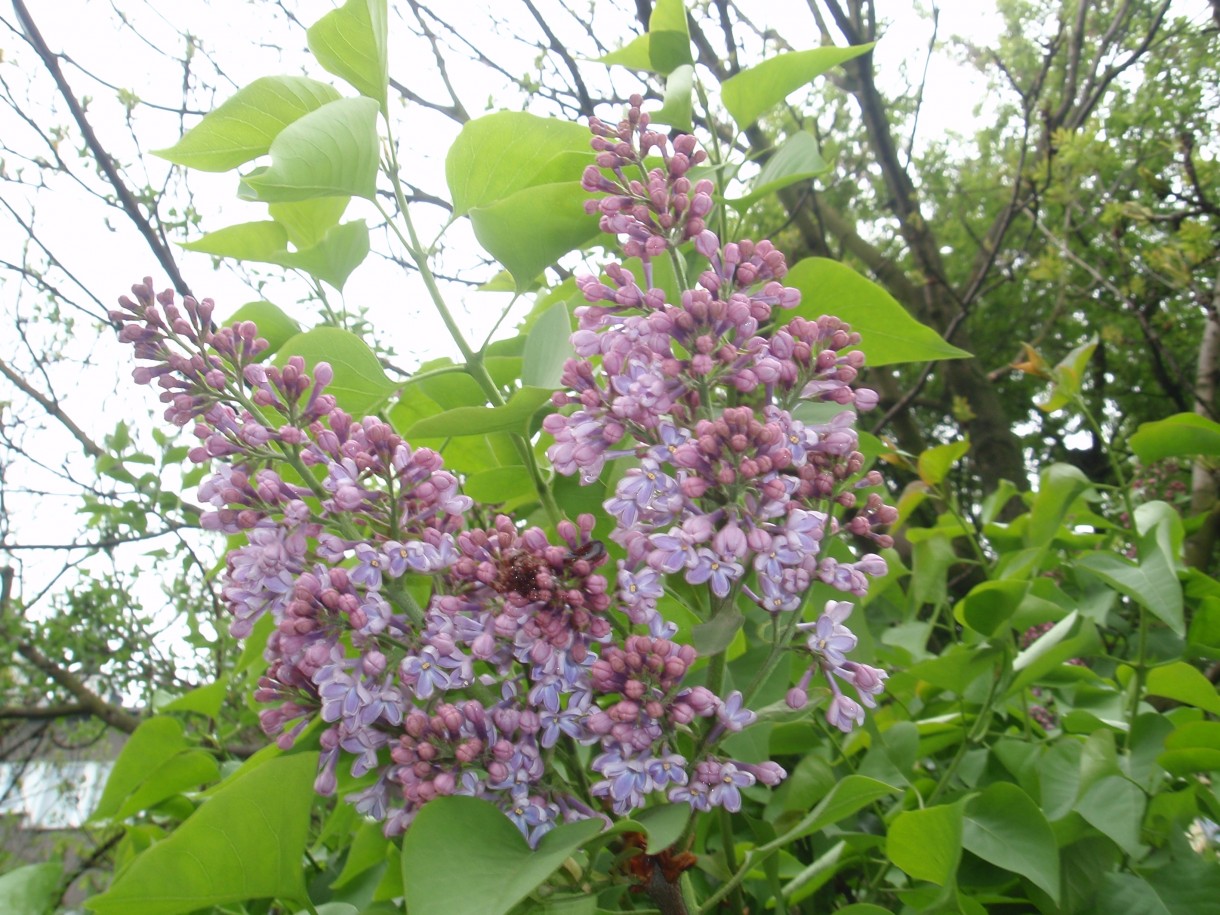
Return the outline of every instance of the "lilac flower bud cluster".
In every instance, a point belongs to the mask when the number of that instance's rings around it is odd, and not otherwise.
[[[737,692],[722,700],[704,687],[682,685],[695,651],[667,640],[670,628],[654,626],[655,637],[630,636],[600,567],[608,560],[604,545],[592,539],[593,516],[558,523],[559,544],[501,515],[491,528],[467,527],[471,504],[436,452],[411,448],[381,418],[352,419],[325,390],[334,372],[323,362],[309,372],[298,356],[278,368],[257,361],[267,348],[252,324],[216,329],[210,323],[211,306],[185,301],[186,319],[167,292],[155,297],[147,280],[114,316],[139,356],[155,365],[136,369],[137,381],[158,381],[172,421],[193,427],[201,442],[191,459],[217,463],[200,488],[204,528],[246,536],[228,555],[222,589],[236,637],[250,637],[263,617],[272,621],[264,655],[269,664],[256,692],[263,730],[287,750],[320,719],[318,792],[333,795],[343,780],[355,786],[347,799],[393,834],[403,831],[425,802],[458,793],[498,803],[532,844],[558,822],[631,811],[656,795],[687,800],[698,808],[740,806],[738,787],[782,778],[779,767],[758,769],[709,755],[717,737],[752,721]],[[594,747],[590,769],[598,779],[583,796],[567,779],[583,745]],[[696,718],[710,722],[699,759],[689,763],[677,748],[697,744]],[[556,753],[564,754],[566,773],[546,763]],[[432,596],[422,605],[414,597],[423,582]]]
[[[615,127],[594,117],[589,120],[597,164],[586,167],[582,180],[583,189],[608,196],[586,202],[586,213],[600,215],[600,229],[611,234],[625,236],[624,251],[628,257],[655,258],[680,243],[699,236],[705,229],[705,218],[713,207],[713,182],[704,178],[692,182],[688,175],[690,169],[706,160],[706,153],[697,147],[694,136],[680,135],[671,145],[664,134],[649,129],[649,115],[641,111],[642,96],[632,95],[626,117]],[[653,149],[661,155],[662,166],[645,170],[645,159]],[[607,177],[603,170],[609,171],[614,178]],[[640,173],[632,178],[628,171]]]
[[[544,427],[556,440],[547,453],[556,469],[593,483],[611,458],[633,458],[604,507],[617,523],[613,536],[626,550],[617,572],[618,599],[630,619],[659,639],[670,631],[657,610],[665,576],[682,575],[688,583],[709,588],[714,608],[749,599],[774,617],[801,611],[815,581],[858,598],[867,594],[870,578],[886,574],[886,563],[874,550],[893,544],[880,528],[896,519],[896,511],[871,489],[883,482],[876,470],[864,473],[853,413],[876,406],[875,392],[853,386],[865,357],[856,349],[861,337],[834,316],[781,318],[777,310],[799,305],[800,292],[781,283],[788,269],[783,254],[767,241],[723,244],[702,222],[708,211],[701,204],[697,224],[690,219],[690,201],[678,193],[660,194],[662,178],[672,187],[701,156],[689,135],[677,138],[669,155],[665,139],[653,134],[634,105],[616,131],[597,121],[592,126],[599,165],[585,172],[585,189],[605,195],[593,203],[605,231],[628,238],[623,250],[644,260],[644,285],[623,264],[609,264],[603,276],[577,279],[587,304],[576,310],[580,325],[571,340],[578,358],[568,360],[554,404],[560,411],[545,418]],[[830,684],[829,722],[846,731],[863,720],[861,704],[873,707],[886,673],[845,659],[856,639],[843,623],[852,604],[834,602],[818,620],[804,647]],[[651,257],[667,249],[637,245],[644,229],[671,244],[689,237],[708,266],[674,304],[664,290],[651,286]],[[664,167],[651,170],[647,188],[625,181],[623,168],[645,169],[647,153],[659,150]],[[803,403],[841,406],[828,420],[803,420]],[[789,695],[789,705],[800,708],[808,699],[808,677]],[[858,702],[841,691],[840,680],[853,686]],[[726,786],[743,777],[736,769],[724,776]]]

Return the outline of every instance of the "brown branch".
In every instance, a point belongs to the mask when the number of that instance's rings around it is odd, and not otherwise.
[[[39,403],[48,414],[60,422],[82,446],[86,453],[95,458],[103,456],[107,452],[96,443],[62,410],[57,401],[43,394],[27,382],[0,358],[0,375],[2,375],[29,397]]]
[[[84,705],[77,703],[27,707],[15,706],[0,706],[0,719],[42,720],[63,718],[91,714],[90,710]]]

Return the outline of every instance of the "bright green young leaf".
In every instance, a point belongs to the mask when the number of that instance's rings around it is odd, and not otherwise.
[[[943,482],[951,469],[969,451],[970,445],[968,438],[930,448],[921,453],[918,458],[917,468],[921,480],[929,486],[936,486]]]
[[[376,355],[361,338],[345,330],[323,326],[305,332],[291,338],[283,344],[275,361],[277,365],[283,366],[292,355],[299,355],[304,359],[307,371],[320,362],[329,362],[334,372],[334,379],[325,391],[335,397],[340,407],[357,418],[370,414],[382,405],[397,385],[386,376]]]
[[[58,899],[63,868],[62,862],[52,861],[46,863],[34,864],[18,867],[0,876],[0,911],[12,915],[44,915],[55,910]]]
[[[388,79],[388,25],[386,0],[348,0],[344,5],[321,18],[307,30],[308,47],[320,64],[329,72],[347,81],[363,95],[378,102],[382,110],[386,111]]]
[[[786,275],[783,284],[800,289],[803,301],[797,308],[783,313],[781,321],[797,315],[813,320],[824,314],[836,315],[864,337],[860,347],[867,355],[867,364],[874,366],[955,358],[969,358],[970,354],[946,342],[932,329],[918,322],[881,287],[846,265],[827,258],[812,257],[801,260]]]
[[[692,100],[694,69],[692,65],[684,64],[670,73],[666,81],[663,104],[661,108],[650,113],[651,122],[666,125],[676,130],[687,132],[692,131]]]
[[[303,250],[318,244],[339,221],[346,210],[351,198],[347,196],[323,197],[303,201],[269,204],[269,215],[285,230],[289,242],[298,250]]]
[[[342,98],[327,104],[293,122],[277,135],[270,145],[271,166],[256,169],[243,177],[239,196],[271,203],[301,201],[320,197],[353,196],[375,199],[379,146],[376,120],[379,106],[370,98]]]
[[[890,824],[886,842],[886,853],[890,861],[913,878],[944,886],[953,879],[961,856],[963,829],[963,804],[958,803],[905,811]]]
[[[274,139],[287,125],[341,96],[332,86],[305,77],[281,76],[259,78],[236,93],[183,135],[174,146],[153,153],[176,164],[205,171],[224,172],[268,152]]]
[[[303,855],[308,832],[317,762],[316,752],[274,757],[226,782],[172,834],[140,854],[118,876],[107,891],[86,901],[86,906],[100,915],[172,915],[227,903],[272,897],[303,899],[305,895]]]
[[[531,851],[523,836],[505,815],[486,801],[468,797],[453,796],[437,798],[421,809],[403,840],[402,869],[407,908],[413,912],[453,915],[504,915],[550,876],[575,850],[599,833],[602,823],[594,818],[560,826],[543,836],[536,850]],[[460,879],[455,879],[454,862],[461,862]]]
[[[1149,464],[1170,457],[1181,457],[1199,455],[1220,455],[1220,423],[1193,413],[1180,413],[1162,420],[1142,424],[1129,440],[1130,447],[1142,463]]]
[[[579,182],[583,169],[593,161],[587,128],[567,120],[540,117],[523,112],[503,111],[476,118],[464,125],[446,156],[446,179],[453,202],[455,216],[463,215],[473,208],[491,205],[527,188],[558,183]],[[575,197],[577,208],[583,210],[584,191],[576,191]]]
[[[143,721],[127,740],[112,769],[100,800],[91,818],[95,820],[114,817],[127,799],[156,771],[174,757],[190,749],[185,737],[182,726],[177,719],[169,716],[156,716]]]
[[[1141,604],[1180,636],[1185,635],[1184,605],[1181,586],[1175,573],[1161,554],[1153,550],[1148,557],[1141,557],[1141,562],[1136,564],[1112,552],[1095,552],[1077,559],[1077,566],[1100,578],[1112,587]],[[1142,537],[1140,546],[1146,541]]]
[[[226,325],[250,320],[257,326],[259,336],[268,341],[269,346],[264,355],[271,356],[288,340],[301,332],[299,324],[270,302],[260,301],[245,304],[227,319]]]
[[[851,47],[823,47],[805,51],[781,53],[743,70],[723,83],[721,88],[722,102],[742,130],[748,127],[769,109],[783,101],[788,95],[806,85],[818,76],[835,66],[869,52],[873,47],[872,43]]]
[[[1028,589],[1028,582],[1010,579],[983,582],[973,588],[954,608],[954,615],[957,620],[977,632],[988,637],[995,636],[1008,622],[1020,605]]]
[[[815,138],[810,133],[798,132],[788,137],[766,162],[754,180],[748,193],[738,198],[725,200],[728,204],[738,211],[743,211],[758,200],[792,184],[813,178],[828,171],[831,166],[822,156]]]
[[[962,835],[963,846],[979,857],[997,866],[1027,878],[1057,902],[1060,888],[1059,857],[1055,838],[1049,823],[1033,799],[1011,782],[996,782],[967,803]]]
[[[524,387],[515,392],[506,405],[499,407],[459,407],[418,421],[407,431],[406,436],[409,440],[424,438],[439,438],[484,435],[494,432],[513,432],[524,434],[528,431],[529,421],[537,410],[550,401],[551,389]]]
[[[1084,372],[1099,341],[1094,337],[1069,352],[1052,370],[1053,380],[1052,386],[1043,399],[1035,403],[1044,412],[1051,413],[1068,404],[1079,392],[1084,376]]]
[[[521,379],[523,385],[551,389],[559,388],[565,361],[575,355],[570,342],[571,329],[571,318],[566,302],[559,301],[541,314],[530,330],[524,347]]]
[[[584,245],[600,233],[597,219],[586,214],[583,205],[585,194],[578,179],[561,183],[539,185],[518,191],[503,199],[485,206],[472,209],[469,214],[475,235],[481,245],[513,275],[518,290],[527,289],[543,270],[563,255]]]
[[[892,915],[891,911],[882,907],[868,903],[855,903],[836,910],[835,915]]]
[[[1146,687],[1149,694],[1170,699],[1202,709],[1215,715],[1220,715],[1220,696],[1215,685],[1197,668],[1183,661],[1179,661],[1155,668],[1149,672]]]

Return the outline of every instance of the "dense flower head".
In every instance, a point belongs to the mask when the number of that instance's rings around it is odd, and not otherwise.
[[[545,430],[555,438],[548,454],[557,470],[593,482],[612,458],[629,460],[605,505],[627,557],[618,563],[617,596],[632,620],[660,636],[666,624],[657,611],[663,576],[680,575],[724,603],[750,600],[772,615],[803,611],[811,584],[822,583],[850,596],[863,597],[872,578],[886,573],[886,562],[874,551],[893,544],[883,528],[898,516],[877,491],[881,475],[865,471],[855,428],[855,413],[876,406],[876,393],[856,385],[864,360],[860,335],[834,316],[781,315],[800,303],[800,290],[784,286],[786,259],[768,240],[721,243],[700,214],[698,231],[691,231],[685,202],[662,192],[703,158],[691,136],[670,141],[651,131],[634,98],[627,117],[615,129],[599,121],[592,124],[598,163],[585,171],[584,187],[597,196],[587,207],[602,214],[602,230],[626,239],[623,253],[642,260],[642,279],[622,264],[609,264],[602,277],[577,278],[587,305],[577,309],[578,327],[571,340],[577,356],[568,360]],[[689,238],[707,265],[676,301],[652,283],[651,261]],[[848,666],[846,638],[839,633],[828,641],[836,663],[822,666],[838,698],[838,678],[853,685],[863,705],[872,705],[882,679]],[[862,720],[846,697],[827,712],[836,727]],[[802,706],[808,697],[804,687],[791,697]],[[640,242],[660,238],[665,245],[640,248]]]

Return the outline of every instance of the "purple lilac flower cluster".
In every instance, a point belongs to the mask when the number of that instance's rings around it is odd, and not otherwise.
[[[852,410],[870,410],[878,401],[874,391],[852,387],[863,361],[859,336],[835,317],[777,319],[775,309],[799,305],[800,292],[781,283],[787,269],[783,254],[767,241],[723,244],[704,222],[711,209],[711,181],[690,181],[689,170],[706,157],[689,134],[670,141],[651,128],[636,96],[626,118],[616,126],[592,121],[597,164],[586,170],[582,186],[600,195],[586,206],[600,215],[602,229],[621,238],[625,254],[641,259],[643,285],[621,263],[607,266],[604,279],[583,276],[577,282],[588,304],[576,310],[580,326],[571,338],[578,358],[569,360],[545,429],[556,439],[547,454],[558,471],[592,483],[610,458],[635,457],[604,507],[617,523],[613,536],[626,550],[617,572],[618,597],[629,618],[660,639],[673,631],[657,611],[665,576],[681,574],[690,585],[706,585],[714,599],[713,612],[744,597],[778,619],[801,611],[811,584],[819,581],[853,597],[867,594],[869,578],[886,574],[886,563],[872,550],[893,544],[879,528],[895,520],[896,512],[875,492],[861,492],[882,482],[876,470],[864,474]],[[825,672],[831,691],[827,720],[845,732],[863,720],[862,705],[873,706],[887,673],[845,658],[857,641],[845,624],[852,603],[831,600],[816,621],[791,626],[802,634],[811,665],[787,698],[792,708],[804,707],[814,670]],[[707,266],[674,304],[653,282],[652,259],[671,255],[681,277],[687,262],[677,247],[690,239]],[[805,423],[792,414],[803,401],[844,407],[825,423]],[[833,539],[853,538],[868,548],[855,560],[829,547]],[[857,699],[844,694],[839,681],[853,686]]]
[[[215,472],[200,487],[203,527],[247,538],[228,554],[223,589],[236,637],[249,637],[262,617],[273,621],[264,654],[269,665],[256,690],[262,728],[287,750],[320,719],[318,792],[337,792],[343,761],[357,789],[347,796],[361,813],[384,822],[388,834],[403,832],[421,806],[437,796],[460,794],[486,798],[499,805],[533,844],[557,822],[631,811],[657,795],[687,801],[697,808],[740,808],[742,787],[779,782],[783,769],[721,760],[705,750],[689,762],[678,746],[711,748],[720,734],[739,729],[754,720],[736,692],[723,701],[705,687],[683,684],[695,652],[664,637],[632,636],[599,569],[608,559],[589,515],[557,524],[559,543],[502,515],[490,529],[471,525],[471,503],[435,452],[411,448],[381,419],[354,421],[325,390],[334,372],[323,362],[309,372],[298,356],[279,369],[259,362],[267,346],[251,323],[214,328],[211,302],[154,294],[148,279],[111,315],[147,365],[135,370],[136,381],[159,385],[171,422],[192,427],[201,444],[189,453],[194,462],[216,461]],[[593,783],[584,794],[567,777],[582,758],[579,746],[593,746]],[[559,752],[567,772],[547,762]]]

